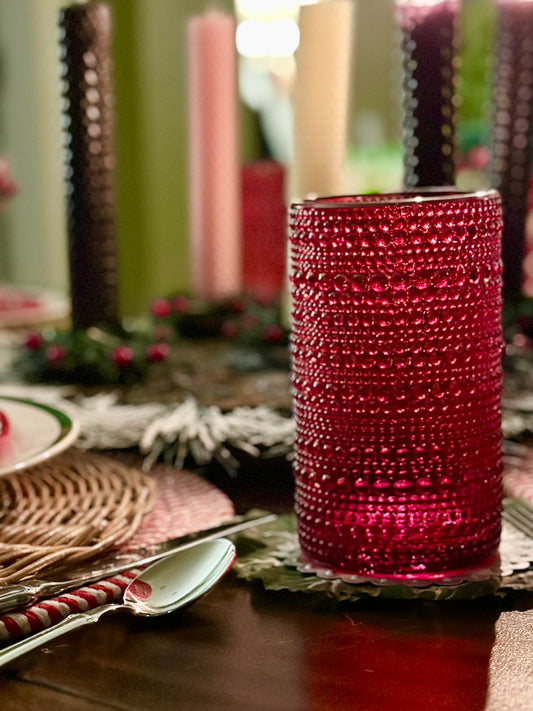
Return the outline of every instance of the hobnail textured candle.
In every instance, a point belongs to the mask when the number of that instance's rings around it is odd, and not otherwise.
[[[455,81],[457,54],[457,20],[459,9],[459,0],[396,0],[398,21],[400,26],[403,63],[403,113],[404,181],[406,187],[423,187],[453,185],[455,173],[454,157],[455,143]]]
[[[69,6],[61,11],[59,21],[63,98],[64,152],[68,215],[69,258],[72,312],[72,320],[75,328],[84,328],[98,324],[116,324],[119,318],[118,291],[118,252],[115,222],[113,127],[113,94],[110,50],[112,19],[109,6],[103,2]]]
[[[507,300],[516,301],[521,298],[523,277],[522,264],[525,253],[525,226],[527,213],[533,131],[533,0],[496,0],[497,20],[496,62],[493,93],[492,159],[490,173],[490,184],[499,191],[502,197],[504,213],[504,225],[502,241],[502,249],[504,264],[504,276],[503,293]]]
[[[501,390],[501,204],[496,191],[469,195],[451,192],[317,199],[293,205],[290,210],[293,382],[294,410],[296,426],[295,467],[298,534],[305,561],[341,573],[373,577],[438,579],[490,564],[496,555],[500,534],[501,472],[500,394]]]

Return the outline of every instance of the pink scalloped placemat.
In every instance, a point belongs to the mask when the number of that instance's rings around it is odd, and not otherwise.
[[[202,477],[186,470],[177,470],[169,465],[159,464],[154,466],[149,475],[156,481],[154,506],[144,517],[140,527],[124,548],[131,550],[142,546],[180,536],[198,530],[213,526],[235,515],[233,504],[226,495]]]
[[[232,503],[226,495],[203,478],[191,472],[163,464],[157,464],[148,475],[155,480],[155,498],[153,508],[145,515],[139,529],[123,548],[130,549],[183,535],[215,525],[234,516],[235,512]],[[56,624],[72,613],[88,610],[108,602],[120,601],[126,587],[139,571],[133,570],[55,597],[41,601],[21,611],[13,612],[0,617],[0,642],[7,642]]]
[[[518,445],[515,450],[504,455],[504,465],[503,480],[504,496],[523,499],[533,506],[533,448]]]

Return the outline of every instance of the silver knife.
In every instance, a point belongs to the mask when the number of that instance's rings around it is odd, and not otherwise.
[[[192,547],[200,542],[225,536],[274,521],[278,516],[272,513],[238,517],[214,527],[143,547],[133,551],[110,553],[65,571],[58,580],[53,581],[32,579],[25,580],[15,584],[0,585],[0,613],[32,603],[39,599],[55,595],[125,571],[138,566],[144,566],[177,551]]]

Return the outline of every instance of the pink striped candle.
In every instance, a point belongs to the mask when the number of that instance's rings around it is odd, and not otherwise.
[[[241,289],[241,202],[238,136],[237,72],[234,19],[231,15],[211,9],[204,14],[189,19],[187,27],[188,74],[189,162],[189,219],[192,280],[192,293],[199,298],[219,300],[236,295]]]

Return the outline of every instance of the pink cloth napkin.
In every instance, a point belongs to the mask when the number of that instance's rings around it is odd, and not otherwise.
[[[150,474],[156,481],[156,495],[153,508],[144,518],[141,526],[125,548],[132,549],[213,526],[235,515],[231,501],[219,490],[203,478],[185,470],[177,470],[170,466],[161,464],[155,466]],[[10,613],[0,618],[0,643],[10,641],[56,624],[72,613],[88,610],[107,603],[121,601],[125,589],[131,580],[138,574],[139,570],[132,570],[49,599],[41,601],[23,610]]]

